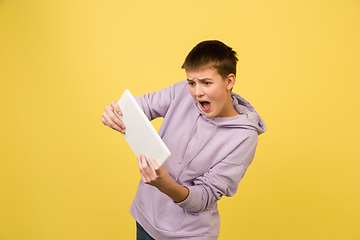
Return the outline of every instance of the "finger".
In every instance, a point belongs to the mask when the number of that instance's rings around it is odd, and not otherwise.
[[[119,128],[125,129],[125,126],[121,120],[115,115],[114,110],[111,105],[105,107],[105,112],[103,114],[104,117],[109,124],[109,126],[119,131],[121,130],[116,127],[116,126],[121,127]]]
[[[156,177],[155,174],[155,173],[151,168],[148,163],[147,159],[144,154],[140,154],[140,158],[143,169],[149,177],[150,179],[154,179]]]
[[[144,170],[146,170],[148,167],[147,159],[146,159],[145,155],[141,153],[139,156],[140,162],[141,165]]]
[[[137,158],[139,168],[142,179],[144,183],[146,183],[150,182],[150,179],[148,175],[144,169],[142,161],[140,154]]]
[[[117,103],[115,102],[114,101],[111,105],[110,104],[106,110],[106,111],[113,121],[122,128],[124,129],[126,128],[124,124],[119,118],[119,116],[122,116],[122,113]],[[113,107],[116,106],[118,110],[117,110]],[[114,103],[116,104],[113,104]]]
[[[106,111],[110,111],[108,113],[109,115],[113,120],[115,122],[121,127],[124,129],[126,128],[124,124],[122,123],[117,115],[122,116],[122,112],[117,102],[113,101],[111,103],[106,110]],[[116,111],[116,115],[115,113]]]
[[[155,171],[159,169],[160,167],[156,161],[151,157],[149,157],[149,161],[153,167]]]
[[[124,124],[120,119],[120,115],[118,113],[117,114],[115,110],[113,110],[114,115],[112,114],[111,113],[112,119],[116,124],[117,124],[123,129],[127,128],[126,127]]]
[[[141,177],[143,182],[145,183],[149,182],[147,180],[141,172],[140,173]]]
[[[103,118],[102,121],[104,125],[108,126],[113,129],[118,131],[124,133],[124,129],[123,129],[108,116],[108,113],[107,115],[105,111],[103,114]]]
[[[112,101],[110,105],[111,105],[114,110],[115,110],[118,115],[122,116],[122,112],[117,102],[113,101]]]

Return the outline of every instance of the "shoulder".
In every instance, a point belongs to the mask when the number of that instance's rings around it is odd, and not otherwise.
[[[184,80],[176,83],[169,87],[171,90],[171,96],[174,100],[174,98],[179,98],[190,97],[192,98],[189,92],[188,88],[188,84],[186,80]]]
[[[225,128],[224,130],[225,132],[226,130],[228,138],[223,140],[226,141],[226,140],[232,142],[236,145],[248,145],[246,146],[256,145],[258,140],[258,133],[255,129],[249,128],[242,128],[238,127],[240,128]]]
[[[165,99],[169,99],[172,100],[182,95],[186,95],[187,92],[188,94],[187,85],[187,81],[181,81],[163,88],[161,88],[154,92],[150,93],[146,93],[142,95],[142,98],[152,98],[165,101]]]
[[[246,156],[250,156],[256,149],[258,141],[258,134],[255,129],[237,128],[219,128],[217,133],[214,137],[218,140],[216,144],[222,145],[221,151],[224,151],[224,154],[236,159],[242,159]]]
[[[173,88],[179,91],[184,91],[184,90],[188,91],[188,84],[186,80],[178,82],[171,86],[173,87]]]

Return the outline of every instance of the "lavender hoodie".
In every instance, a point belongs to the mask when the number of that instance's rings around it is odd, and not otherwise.
[[[253,159],[259,134],[263,133],[266,129],[264,122],[248,102],[236,94],[232,93],[233,104],[239,115],[234,117],[218,118],[207,118],[189,93],[187,81],[183,81],[151,94],[145,94],[141,97],[135,97],[138,103],[150,120],[160,117],[164,118],[159,134],[171,152],[171,156],[164,164],[171,177],[179,184],[185,186],[189,189],[189,195],[183,202],[177,203],[154,187],[144,184],[141,179],[130,210],[131,214],[150,235],[157,240],[180,239],[217,239],[219,234],[220,220],[217,203],[223,195],[232,196],[236,193],[239,183]]]

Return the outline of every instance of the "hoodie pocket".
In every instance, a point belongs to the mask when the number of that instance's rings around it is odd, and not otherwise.
[[[206,234],[209,233],[209,229],[211,229],[211,220],[213,220],[209,211],[205,211],[196,213],[187,212],[186,210],[186,213],[183,219],[179,225],[178,228],[181,232],[185,232],[190,233],[194,235]]]
[[[172,232],[176,232],[186,215],[185,210],[181,208],[175,203],[169,197],[162,193],[157,190],[154,194],[153,209],[154,223],[156,228]]]

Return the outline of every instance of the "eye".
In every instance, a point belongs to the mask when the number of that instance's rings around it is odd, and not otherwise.
[[[211,82],[204,82],[204,85],[211,85]]]
[[[194,82],[190,82],[189,80],[188,85],[190,86],[194,86],[196,84]]]

